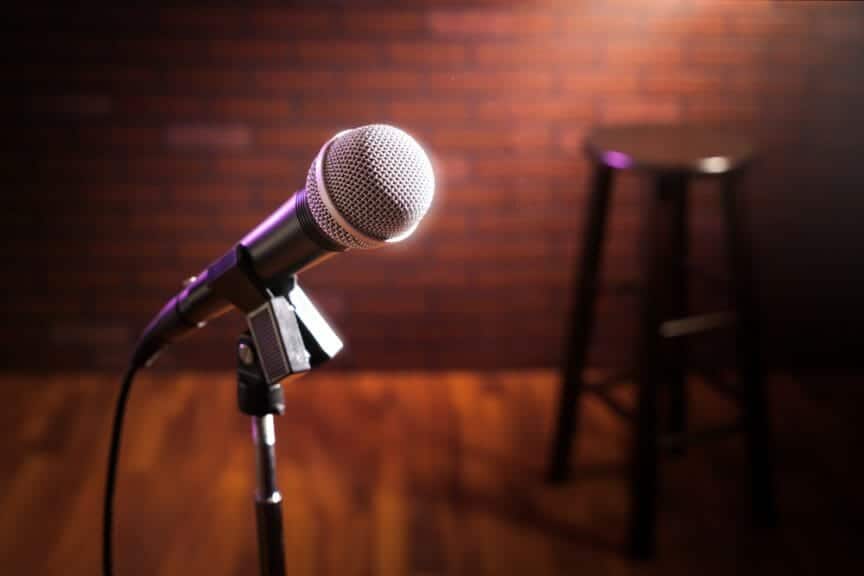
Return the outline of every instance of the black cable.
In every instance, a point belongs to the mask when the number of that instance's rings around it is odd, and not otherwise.
[[[129,366],[124,376],[119,394],[116,401],[108,463],[103,514],[103,576],[112,576],[113,572],[112,565],[112,539],[113,517],[113,504],[116,480],[116,476],[122,433],[123,422],[127,403],[134,377],[140,364],[134,360]]]

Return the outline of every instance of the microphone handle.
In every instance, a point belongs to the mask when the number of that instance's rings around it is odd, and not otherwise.
[[[346,249],[326,237],[317,226],[309,210],[305,189],[299,191],[243,238],[240,243],[188,282],[182,291],[166,303],[145,329],[137,345],[133,361],[139,366],[152,361],[160,350],[169,343],[175,341],[236,306],[243,308],[243,302],[238,302],[238,290],[242,301],[245,287],[238,284],[238,273],[244,276],[244,284],[251,280],[256,284],[265,286],[272,280],[300,272]],[[250,294],[246,301],[257,301],[256,294]]]

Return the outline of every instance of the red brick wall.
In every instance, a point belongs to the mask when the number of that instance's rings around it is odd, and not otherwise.
[[[299,7],[273,5],[91,10],[86,13],[31,13],[18,16],[12,50],[13,98],[7,108],[16,151],[8,156],[5,325],[2,362],[16,367],[117,367],[125,360],[137,332],[185,276],[200,269],[301,186],[309,163],[323,141],[339,129],[371,122],[393,122],[417,136],[433,156],[439,182],[437,202],[416,235],[401,246],[341,256],[304,275],[303,281],[350,345],[341,366],[397,368],[545,366],[557,362],[576,242],[581,229],[586,166],[579,149],[589,125],[636,121],[712,121],[737,123],[759,134],[765,159],[753,176],[752,196],[770,361],[776,365],[832,365],[854,361],[852,313],[862,287],[860,217],[864,203],[859,174],[864,62],[864,9],[855,3],[727,2],[530,2],[430,0],[423,2],[305,2]],[[632,281],[635,272],[639,182],[630,178],[615,197],[605,276],[615,281]],[[632,293],[611,290],[601,299],[597,363],[625,362],[633,317]],[[236,318],[219,321],[163,359],[166,366],[225,367],[239,322]],[[722,262],[718,197],[709,186],[700,186],[692,202],[694,258],[717,270]],[[696,290],[700,304],[714,304],[723,290],[713,284]]]

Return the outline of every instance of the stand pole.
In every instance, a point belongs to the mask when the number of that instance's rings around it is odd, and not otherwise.
[[[281,503],[282,499],[276,485],[275,437],[274,417],[271,413],[261,416],[252,416],[252,434],[256,452],[257,487],[256,496],[256,511],[260,567],[262,576],[284,576],[285,570]]]
[[[292,276],[281,282],[275,294],[270,290],[257,290],[253,283],[251,292],[259,295],[262,300],[260,304],[236,295],[236,305],[246,312],[249,330],[239,337],[237,345],[237,398],[239,411],[251,416],[253,442],[255,447],[257,487],[255,497],[260,572],[261,576],[285,576],[285,568],[281,495],[277,488],[275,448],[276,441],[274,415],[284,414],[285,406],[281,381],[300,377],[319,364],[332,358],[342,347],[341,341],[297,284],[296,279]]]
[[[269,384],[264,375],[252,337],[248,333],[241,336],[238,343],[237,381],[238,385],[238,406],[241,412],[251,416],[252,438],[255,450],[256,470],[256,484],[255,501],[260,571],[261,576],[284,576],[285,572],[282,513],[281,506],[282,499],[277,487],[275,446],[276,442],[274,415],[284,413],[283,391],[279,383]]]

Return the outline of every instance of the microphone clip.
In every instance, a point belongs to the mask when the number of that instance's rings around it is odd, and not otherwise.
[[[275,383],[292,374],[308,371],[312,367],[332,358],[343,348],[342,342],[300,286],[294,274],[282,275],[266,281],[257,276],[251,264],[249,254],[242,245],[237,245],[206,270],[204,275],[195,282],[207,282],[213,294],[231,303],[245,315],[250,334],[261,358],[261,367],[268,382]]]
[[[250,415],[283,414],[284,404],[280,382],[288,378],[296,378],[335,356],[344,347],[342,342],[298,284],[295,276],[291,276],[285,280],[279,295],[266,289],[266,300],[262,305],[246,314],[248,330],[239,337],[237,348],[238,399],[240,410]]]

